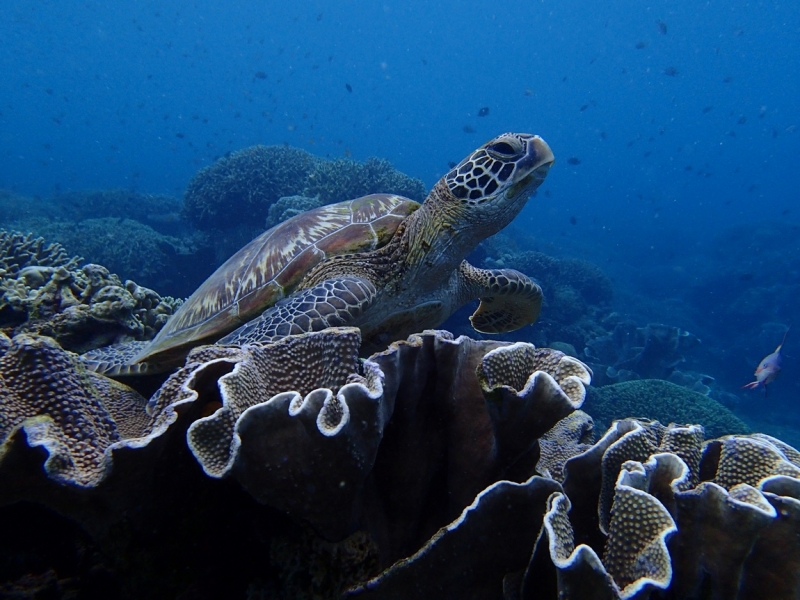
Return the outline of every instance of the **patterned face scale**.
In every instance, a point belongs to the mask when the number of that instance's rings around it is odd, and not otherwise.
[[[453,195],[463,203],[480,204],[491,199],[528,175],[541,159],[537,154],[534,141],[537,136],[507,133],[499,136],[488,142],[465,159],[445,176],[445,180]]]

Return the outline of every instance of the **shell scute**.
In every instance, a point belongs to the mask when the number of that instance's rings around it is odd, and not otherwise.
[[[386,245],[405,218],[420,206],[417,202],[396,195],[374,194],[360,198],[318,208],[298,215],[268,230],[247,244],[214,272],[190,297],[167,323],[148,347],[134,361],[139,362],[184,351],[187,346],[218,338],[257,316],[266,309],[293,292],[311,269],[330,256],[366,252]]]

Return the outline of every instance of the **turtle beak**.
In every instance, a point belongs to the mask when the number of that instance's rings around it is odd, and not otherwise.
[[[517,164],[516,174],[519,178],[509,189],[507,193],[509,198],[513,198],[524,189],[531,193],[544,181],[555,159],[549,146],[539,135],[533,135],[527,141],[527,153]]]
[[[528,152],[526,157],[521,162],[521,172],[529,171],[525,178],[532,176],[539,181],[543,181],[555,160],[553,153],[548,144],[540,136],[534,135],[528,142]]]

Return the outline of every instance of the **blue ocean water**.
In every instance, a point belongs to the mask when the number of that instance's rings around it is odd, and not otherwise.
[[[778,2],[652,2],[510,1],[492,6],[476,2],[150,2],[120,3],[5,0],[0,6],[0,186],[26,196],[46,197],[68,190],[118,188],[181,196],[191,175],[227,153],[256,144],[288,144],[324,157],[383,158],[430,186],[468,152],[503,130],[542,134],[558,158],[540,194],[532,200],[508,231],[523,242],[552,255],[582,257],[598,265],[614,280],[617,311],[643,324],[654,321],[688,329],[704,340],[692,366],[719,379],[733,392],[749,380],[758,361],[776,347],[787,325],[799,322],[800,254],[797,180],[800,132],[800,4]],[[774,419],[800,420],[800,328],[787,337],[783,374],[770,388],[767,404]],[[742,412],[759,413],[761,392],[743,394]]]

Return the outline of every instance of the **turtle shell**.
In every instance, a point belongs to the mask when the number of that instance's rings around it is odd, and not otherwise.
[[[242,248],[214,272],[190,297],[169,320],[147,348],[134,361],[165,360],[186,354],[189,347],[202,343],[210,343],[258,316],[265,310],[294,291],[307,273],[320,262],[331,256],[372,251],[386,244],[406,217],[421,206],[417,202],[397,195],[373,194],[356,199],[320,207],[297,215],[261,234]]]

